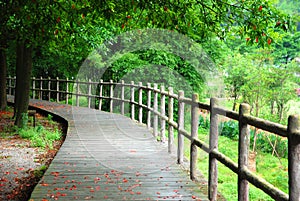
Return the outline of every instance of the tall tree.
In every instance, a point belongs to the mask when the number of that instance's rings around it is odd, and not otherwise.
[[[224,1],[211,0],[205,1],[165,1],[155,0],[150,2],[144,1],[120,0],[98,1],[94,0],[72,1],[65,1],[61,0],[51,1],[42,1],[32,0],[16,1],[10,0],[8,1],[0,0],[1,8],[8,7],[7,11],[1,13],[7,13],[7,20],[1,23],[1,29],[11,30],[16,35],[13,39],[17,45],[17,74],[16,115],[16,125],[21,126],[21,116],[27,112],[28,104],[29,87],[28,83],[32,68],[32,59],[33,51],[38,44],[42,44],[57,37],[64,41],[64,37],[70,37],[70,34],[77,31],[86,31],[85,25],[92,27],[103,20],[107,24],[111,23],[125,31],[129,29],[151,27],[164,28],[174,30],[188,35],[198,42],[205,40],[211,36],[216,35],[223,40],[232,28],[240,35],[247,38],[248,43],[257,43],[261,45],[269,44],[273,37],[276,27],[284,30],[288,30],[291,23],[289,17],[275,9],[271,2],[266,0],[260,1],[254,0],[233,2],[228,0]],[[26,81],[19,77],[25,75]],[[80,32],[78,32],[78,37],[80,37]]]
[[[0,46],[0,80],[0,111],[3,110],[5,110],[7,105],[6,87],[6,83],[7,67],[6,58],[5,47],[2,47]]]

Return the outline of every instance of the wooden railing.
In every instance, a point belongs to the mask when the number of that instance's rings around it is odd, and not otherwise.
[[[168,142],[168,151],[172,152],[174,146],[177,144],[177,159],[178,163],[183,163],[184,155],[184,138],[190,139],[190,176],[193,181],[196,175],[197,152],[199,148],[203,150],[209,154],[209,177],[208,181],[209,197],[210,200],[217,200],[218,173],[217,164],[219,162],[225,165],[232,171],[237,174],[238,180],[238,200],[249,200],[249,182],[266,193],[275,200],[281,200],[300,201],[300,123],[298,114],[288,117],[288,127],[251,116],[249,104],[241,104],[238,112],[230,111],[218,106],[218,99],[212,98],[209,105],[199,102],[198,94],[193,94],[191,99],[185,97],[183,91],[179,91],[178,94],[174,94],[172,87],[167,90],[162,86],[159,89],[157,84],[144,86],[141,82],[137,84],[133,82],[129,83],[120,83],[108,82],[79,81],[64,79],[32,78],[32,98],[37,99],[35,98],[58,101],[65,101],[66,105],[72,99],[76,106],[80,106],[83,99],[79,97],[85,97],[85,105],[90,108],[97,108],[101,110],[105,107],[111,112],[118,112],[125,116],[125,105],[127,105],[129,115],[132,119],[146,124],[148,128],[153,128],[153,136],[158,136],[160,140]],[[248,168],[248,160],[250,139],[249,126],[255,127],[270,132],[288,139],[288,163],[289,185],[289,196],[260,177],[251,172]],[[229,157],[218,151],[218,130],[219,116],[225,116],[239,122],[238,163],[233,162]],[[198,139],[198,127],[199,109],[206,110],[210,113],[210,122],[209,145]],[[15,78],[9,77],[7,90],[9,94],[14,94]],[[191,120],[185,123],[185,106],[191,106],[190,112]],[[175,104],[178,108],[178,114],[176,123],[174,120],[174,115]],[[178,132],[177,139],[177,143],[174,142],[174,129]],[[190,129],[185,129],[186,123],[190,123]],[[168,131],[168,135],[166,135],[166,124]]]

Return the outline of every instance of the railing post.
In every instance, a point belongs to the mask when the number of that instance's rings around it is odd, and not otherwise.
[[[51,101],[51,79],[52,78],[48,77],[48,101]]]
[[[66,105],[68,105],[69,97],[69,80],[70,79],[66,78]]]
[[[138,112],[139,116],[139,123],[142,123],[143,107],[142,109],[142,97],[143,99],[142,94],[143,90],[142,89],[142,85],[143,87],[142,82],[139,82],[139,88],[138,92],[139,96],[138,94],[139,100],[138,102],[139,106],[139,114]]]
[[[113,99],[114,89],[113,83],[113,80],[110,80],[110,111],[112,114],[113,110],[113,101],[114,103]]]
[[[177,160],[178,164],[182,164],[183,163],[184,153],[184,137],[181,133],[181,129],[182,131],[184,128],[184,107],[185,105],[182,99],[184,98],[184,91],[181,91],[180,89],[178,96],[178,145],[177,156]]]
[[[165,95],[163,93],[165,92],[165,88],[162,84],[161,89],[161,106],[160,104],[161,108],[160,111],[161,111],[161,115],[164,116],[165,116]],[[165,130],[165,119],[163,118],[161,118],[161,131],[160,133],[161,137],[161,141],[164,142],[166,141]]]
[[[147,97],[147,109],[148,107],[147,114],[147,128],[150,129],[151,127],[151,110],[150,112],[151,104],[151,83],[147,83],[147,87],[148,89],[147,94],[148,92]]]
[[[244,169],[247,169],[248,165],[249,151],[250,141],[250,137],[248,124],[243,122],[243,117],[250,114],[250,106],[246,104],[241,104],[239,110],[239,141],[238,148],[238,168],[239,172],[238,177],[238,200],[243,201],[248,201],[249,199],[249,186],[248,181],[244,178],[242,173]]]
[[[299,115],[290,115],[288,119],[288,158],[289,164],[288,162],[289,183],[289,200],[292,201],[299,201],[300,199],[300,120]]]
[[[134,120],[135,120],[135,110],[134,99],[135,101],[134,94],[134,81],[131,81],[131,119]]]
[[[8,79],[9,79],[9,84],[8,89],[9,95],[12,95],[12,88],[11,84],[13,83],[11,81],[12,79],[10,75]]]
[[[79,106],[79,80],[75,80],[76,86],[76,106]]]
[[[88,108],[91,108],[91,79],[89,79],[88,82]]]
[[[196,92],[192,97],[191,120],[191,137],[194,139],[198,139],[198,132],[199,116],[199,112],[198,114],[199,109],[198,106],[199,96]],[[197,157],[198,151],[197,147],[194,143],[194,140],[191,141],[190,156],[190,176],[191,180],[195,180],[196,179],[197,163]]]
[[[40,77],[40,85],[39,98],[40,100],[44,99],[42,98],[43,92],[42,94],[43,86],[43,79],[44,78]]]
[[[171,97],[173,94],[173,88],[171,87],[169,87],[168,92],[169,95],[168,100],[168,123],[169,121],[168,129],[168,152],[171,153],[174,145],[174,129],[172,125],[169,123],[173,122],[173,113],[174,101],[173,97]]]
[[[153,108],[154,112],[153,123],[153,134],[156,138],[158,135],[158,115],[156,114],[158,111],[158,96],[157,89],[158,91],[158,86],[155,82],[154,84],[154,99]]]
[[[56,94],[57,98],[56,96],[57,102],[59,102],[59,94],[60,96],[59,89],[59,79],[60,78],[56,77]]]
[[[218,114],[216,114],[215,108],[218,104],[217,99],[215,98],[211,98],[210,103],[210,126],[209,143],[209,147],[210,151],[215,150],[213,149],[218,149]],[[217,196],[218,176],[217,159],[213,157],[211,153],[209,153],[209,176],[208,187],[209,201],[213,201],[217,200]]]
[[[32,80],[32,99],[35,99],[35,86],[36,88],[35,83],[35,77],[33,77]]]
[[[102,102],[103,88],[103,81],[101,78],[100,82],[99,86],[100,84],[99,89],[99,110],[102,110]]]
[[[124,103],[125,97],[125,93],[124,80],[121,80],[121,114],[124,115],[125,113],[124,109],[125,111],[125,101]]]

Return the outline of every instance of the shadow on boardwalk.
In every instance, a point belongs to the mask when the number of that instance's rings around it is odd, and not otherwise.
[[[31,100],[30,105],[36,108],[50,112],[56,115],[60,116],[68,121],[68,132],[64,143],[41,180],[35,188],[31,196],[31,200],[133,200],[207,200],[207,196],[203,184],[193,182],[189,179],[189,175],[183,168],[176,164],[176,158],[167,152],[167,146],[157,142],[150,132],[145,126],[139,125],[128,118],[123,116],[91,109],[58,104],[45,101]]]

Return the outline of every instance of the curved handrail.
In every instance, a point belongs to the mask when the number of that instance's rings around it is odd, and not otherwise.
[[[183,163],[183,141],[184,137],[191,141],[190,158],[190,176],[193,181],[195,178],[197,155],[197,148],[200,148],[209,154],[209,200],[216,200],[217,184],[217,170],[216,165],[218,160],[232,171],[238,175],[238,197],[248,197],[248,182],[262,190],[276,200],[300,200],[300,187],[299,174],[300,158],[294,153],[300,150],[300,123],[298,116],[290,116],[288,125],[287,127],[279,124],[254,117],[249,114],[249,106],[245,104],[241,104],[239,112],[232,111],[219,107],[217,99],[212,98],[210,104],[205,104],[198,101],[198,95],[194,93],[192,99],[184,97],[183,92],[179,90],[178,94],[174,94],[172,88],[165,89],[162,85],[160,90],[156,84],[147,84],[145,87],[141,82],[137,84],[133,82],[127,84],[123,81],[116,83],[112,81],[106,82],[102,80],[98,82],[92,81],[81,81],[65,79],[37,78],[32,78],[32,98],[48,99],[49,101],[54,98],[58,103],[63,98],[67,105],[70,98],[75,98],[76,105],[80,106],[80,97],[86,97],[88,104],[88,108],[92,107],[92,100],[98,100],[96,108],[103,109],[103,101],[108,101],[109,111],[114,113],[115,106],[118,105],[118,112],[125,115],[125,104],[129,104],[131,119],[146,124],[148,128],[152,127],[154,136],[158,136],[163,142],[168,138],[168,151],[172,152],[174,144],[174,129],[178,131],[177,159],[178,163]],[[289,196],[268,182],[249,171],[247,167],[248,163],[249,141],[249,125],[275,134],[284,137],[288,138],[289,164]],[[238,164],[234,162],[228,157],[218,151],[217,145],[218,141],[218,116],[225,116],[239,122],[239,149]],[[197,138],[198,132],[198,113],[199,109],[205,110],[210,112],[210,124],[209,145]],[[184,111],[185,105],[191,105],[191,132],[184,130]],[[13,95],[14,84],[15,78],[8,77],[8,93]],[[174,101],[178,102],[178,121],[174,122]],[[120,92],[115,97],[114,90],[116,86],[120,87]],[[147,101],[143,101],[143,92],[146,92]],[[125,99],[125,89],[131,94]],[[144,109],[146,112],[146,121],[143,117]],[[168,126],[168,136],[166,134],[166,123]],[[158,122],[160,119],[160,131]],[[85,89],[80,91],[80,87]],[[76,91],[70,91],[71,88]],[[168,107],[168,113],[165,112]],[[138,111],[134,111],[137,107]]]

